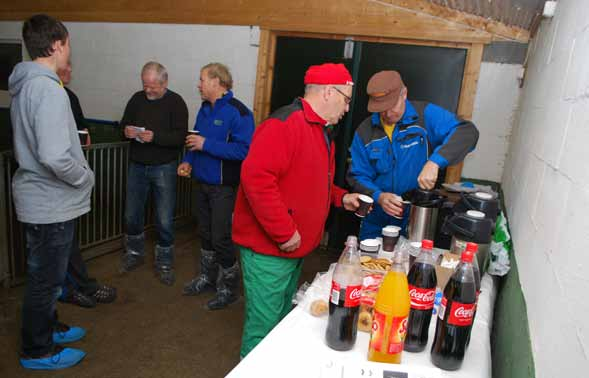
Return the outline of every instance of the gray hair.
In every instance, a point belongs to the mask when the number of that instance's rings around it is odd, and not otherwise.
[[[163,65],[159,63],[154,61],[150,61],[145,64],[142,69],[141,73],[142,77],[144,73],[148,71],[152,71],[156,72],[157,75],[161,84],[168,81],[168,74],[166,69]]]
[[[305,87],[304,94],[306,95],[311,93],[316,92],[323,89],[326,85],[314,84],[306,84]]]

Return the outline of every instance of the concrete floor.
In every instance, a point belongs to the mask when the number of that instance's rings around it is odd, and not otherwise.
[[[124,274],[118,273],[119,252],[97,258],[88,262],[89,273],[100,281],[118,287],[119,298],[113,304],[99,305],[94,309],[86,309],[66,304],[58,304],[59,318],[67,324],[82,326],[87,330],[87,335],[82,341],[70,345],[88,352],[86,358],[75,367],[57,372],[29,372],[19,366],[18,361],[20,342],[20,310],[23,288],[0,289],[0,348],[3,352],[0,362],[0,377],[128,377],[224,377],[239,361],[239,352],[243,322],[244,306],[243,297],[235,304],[224,310],[211,312],[203,308],[213,293],[197,297],[185,297],[181,295],[183,283],[190,280],[194,275],[199,244],[194,227],[187,227],[177,232],[176,253],[177,282],[171,287],[160,284],[153,274],[151,255],[145,265],[135,272]],[[317,271],[325,270],[338,256],[328,256],[325,251],[316,251],[305,259],[301,281],[311,281]],[[153,242],[150,242],[148,251],[153,249]]]

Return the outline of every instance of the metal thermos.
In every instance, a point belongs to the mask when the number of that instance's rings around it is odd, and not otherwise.
[[[492,237],[493,225],[493,220],[485,216],[485,213],[474,210],[470,210],[465,213],[456,214],[448,218],[444,225],[443,230],[452,236],[450,252],[460,255],[466,246],[466,242],[473,242],[478,244],[478,251],[476,255],[479,267],[484,270],[484,264],[488,255],[489,250]]]
[[[408,194],[411,202],[411,207],[408,226],[408,237],[410,241],[420,242],[425,239],[434,240],[435,236],[439,209],[446,198],[433,191],[420,189],[416,189]]]
[[[411,205],[408,229],[408,236],[410,241],[416,242],[420,242],[425,239],[432,240],[435,238],[435,234],[437,221],[438,211],[439,211],[437,207],[424,207],[415,205]]]

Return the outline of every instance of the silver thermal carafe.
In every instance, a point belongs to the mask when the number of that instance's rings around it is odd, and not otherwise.
[[[465,213],[459,213],[447,218],[443,226],[443,232],[452,235],[450,252],[460,255],[466,246],[466,242],[473,242],[478,244],[478,251],[476,255],[478,261],[478,265],[481,269],[481,275],[485,266],[484,264],[488,255],[493,231],[493,220],[485,216],[483,212],[473,210],[469,210]]]
[[[435,236],[439,209],[447,198],[434,191],[420,189],[416,189],[402,196],[411,202],[411,207],[407,232],[409,240],[419,242],[425,239],[434,240]]]

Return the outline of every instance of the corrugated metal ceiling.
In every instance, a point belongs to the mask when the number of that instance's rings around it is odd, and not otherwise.
[[[492,19],[503,23],[507,25],[519,27],[528,30],[532,28],[536,17],[542,13],[543,7],[546,0],[427,0],[432,3],[479,16]]]

